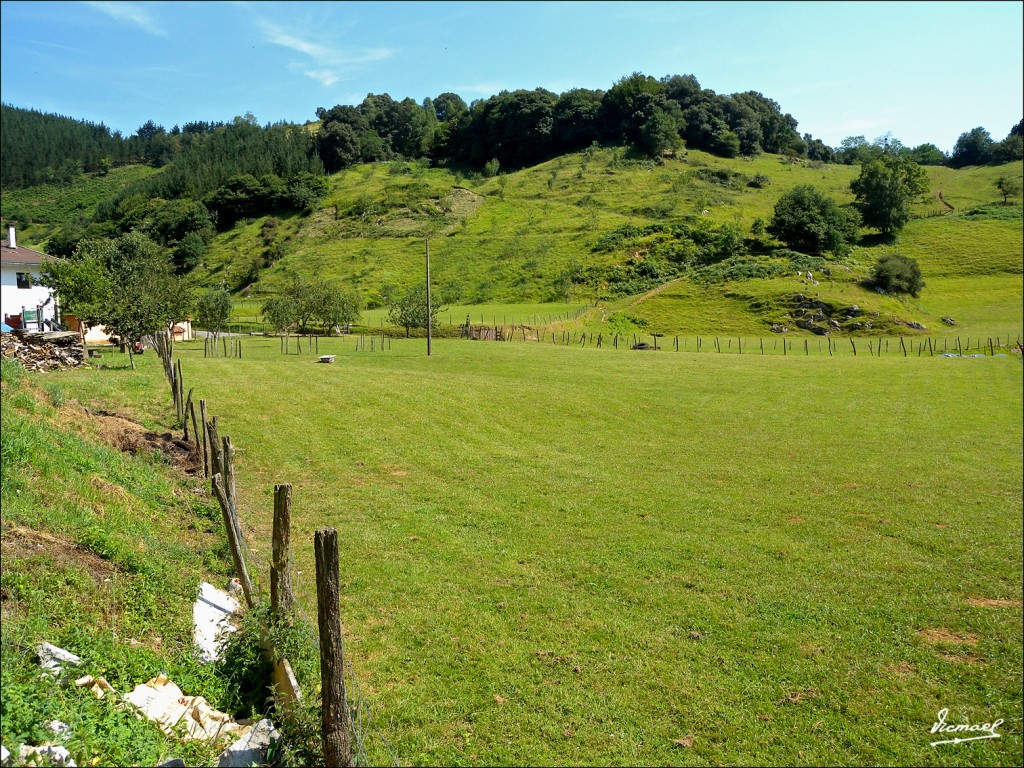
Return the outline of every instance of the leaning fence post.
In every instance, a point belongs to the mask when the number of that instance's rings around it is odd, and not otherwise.
[[[183,439],[188,443],[190,435],[189,426],[189,414],[192,409],[192,405],[193,388],[190,388],[183,409],[183,414],[182,419],[184,432],[183,433]]]
[[[200,414],[200,421],[202,425],[202,453],[204,469],[204,477],[211,477],[210,464],[209,435],[207,425],[208,421],[206,401],[201,398],[199,402]]]
[[[222,510],[222,514],[235,568],[239,578],[247,605],[251,608],[253,604],[253,588],[247,570],[241,548],[240,529],[236,526],[237,519],[232,513],[232,509],[228,500],[221,474],[217,473],[213,475],[212,482],[213,490]]]
[[[226,493],[231,506],[232,513],[237,515],[236,479],[233,464],[235,452],[231,440],[229,436],[223,436],[222,441],[221,464]]]
[[[316,568],[320,651],[322,710],[322,738],[325,763],[329,766],[349,766],[353,765],[350,735],[350,716],[346,701],[343,644],[341,630],[337,532],[335,528],[317,530],[314,539]]]
[[[271,613],[276,621],[290,616],[293,603],[293,597],[289,566],[290,558],[290,526],[291,484],[277,484],[274,493],[274,508],[272,550],[272,558],[270,580]]]

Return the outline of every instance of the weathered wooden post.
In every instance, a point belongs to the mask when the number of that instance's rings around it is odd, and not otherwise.
[[[275,486],[271,573],[270,574],[271,615],[276,621],[290,616],[293,604],[293,594],[289,568],[290,558],[290,509],[292,488],[291,484],[280,484]]]
[[[202,450],[204,473],[204,477],[210,477],[212,473],[210,464],[209,431],[207,428],[208,420],[206,404],[206,400],[200,399],[200,419],[203,427],[202,438]]]
[[[198,426],[195,409],[195,402],[190,400],[189,407],[189,415],[192,424],[193,440],[196,450],[198,459],[202,459],[203,450],[202,445],[203,441]]]
[[[431,313],[430,269],[429,254],[429,239],[425,240],[426,280],[426,306],[427,314],[426,318],[427,344],[427,356],[431,356],[432,352]]]
[[[350,715],[347,707],[344,676],[344,659],[340,615],[340,600],[337,533],[335,528],[317,530],[314,539],[316,568],[320,651],[322,709],[322,738],[325,764],[329,766],[340,766],[347,768],[353,764],[350,731]]]
[[[251,608],[253,604],[253,588],[248,574],[241,547],[240,529],[237,525],[237,519],[232,513],[231,507],[221,474],[217,473],[213,475],[212,482],[214,493],[222,509],[222,515],[234,564],[242,587],[247,606]]]
[[[193,388],[190,388],[187,397],[183,410],[183,416],[182,420],[183,424],[183,438],[187,443],[190,439],[189,420],[189,415],[192,410],[192,406]]]

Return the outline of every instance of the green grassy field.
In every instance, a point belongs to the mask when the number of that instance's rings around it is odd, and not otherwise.
[[[320,353],[337,353],[335,365],[317,365],[309,355],[280,356],[276,340],[246,341],[244,359],[203,359],[201,348],[178,346],[187,385],[206,401],[236,445],[240,503],[254,552],[269,554],[273,484],[291,481],[297,586],[309,612],[314,604],[312,536],[319,526],[339,528],[346,650],[381,731],[404,764],[1020,764],[1022,760],[1022,376],[1020,359],[835,355],[645,353],[531,343],[439,342],[428,360],[422,340],[394,340],[390,352],[355,352],[352,339],[320,340]],[[1005,720],[998,740],[932,747],[930,728],[944,706],[951,722]],[[50,375],[96,407],[124,401],[109,369]],[[154,392],[167,389],[155,359],[143,355],[139,377]],[[370,739],[372,760],[389,757],[378,739]]]

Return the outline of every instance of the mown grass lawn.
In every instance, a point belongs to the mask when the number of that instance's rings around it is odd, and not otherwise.
[[[404,764],[1021,764],[1022,398],[1020,358],[856,357],[653,353],[534,344],[437,341],[428,360],[422,340],[395,340],[389,353],[355,352],[352,339],[320,341],[320,353],[337,352],[335,365],[317,365],[309,355],[280,356],[276,341],[249,342],[243,359],[209,359],[179,346],[187,385],[206,401],[236,445],[240,504],[256,554],[269,555],[273,484],[294,484],[293,537],[299,590],[311,616],[314,608],[312,532],[327,525],[340,530],[346,649],[378,726]],[[952,722],[1004,720],[1000,739],[932,748],[930,729],[942,707]],[[65,374],[83,399],[115,397],[97,372]],[[147,357],[141,375],[162,388],[160,369]],[[388,759],[380,739],[370,739],[371,759]]]

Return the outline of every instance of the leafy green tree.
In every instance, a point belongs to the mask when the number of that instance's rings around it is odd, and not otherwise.
[[[858,178],[851,181],[850,188],[856,199],[855,205],[861,213],[863,224],[879,230],[883,235],[890,236],[904,227],[909,220],[911,203],[926,192],[928,179],[926,172],[913,161],[890,155],[883,154],[879,158],[864,165]]]
[[[337,283],[326,283],[315,287],[315,319],[319,321],[325,330],[329,333],[338,327],[357,322],[360,318],[363,306],[361,296],[353,289],[344,287]]]
[[[949,159],[948,156],[932,143],[924,143],[909,150],[907,157],[920,165],[933,166],[941,166],[946,165]]]
[[[1002,175],[993,184],[1004,197],[1004,204],[1008,204],[1008,198],[1019,196],[1022,190],[1022,184],[1020,178],[1011,177],[1006,175]]]
[[[174,247],[172,254],[175,270],[179,274],[184,274],[192,270],[200,261],[206,250],[207,245],[202,236],[197,232],[189,232]]]
[[[872,268],[871,277],[873,283],[878,287],[889,293],[908,293],[916,298],[925,285],[917,260],[898,254],[888,254],[880,258]]]
[[[46,246],[46,253],[52,256],[67,258],[72,256],[81,241],[85,236],[85,231],[83,227],[72,224],[58,229],[48,240]]]
[[[648,155],[655,158],[667,153],[674,153],[682,143],[679,134],[679,126],[675,119],[663,110],[655,109],[653,113],[643,124],[640,129],[640,144]],[[738,153],[738,141],[736,148]]]
[[[993,148],[993,161],[997,163],[1006,163],[1024,159],[1024,119],[1015,125],[1005,139],[997,144]]]
[[[66,310],[82,318],[86,323],[103,325],[127,346],[131,364],[135,368],[133,346],[145,336],[166,328],[189,314],[192,303],[191,291],[183,280],[175,275],[170,260],[159,246],[140,233],[130,233],[114,240],[86,240],[80,245],[76,257],[62,264],[52,260],[41,273],[44,284],[54,289]]]
[[[969,131],[961,134],[954,147],[949,163],[954,168],[983,165],[989,162],[992,158],[993,147],[994,143],[989,132],[982,127],[977,127]]]
[[[794,250],[815,254],[829,252],[840,255],[848,251],[848,245],[856,239],[859,219],[855,211],[842,208],[831,199],[810,185],[799,185],[783,195],[775,206],[772,219],[766,228],[767,232]]]
[[[286,295],[279,295],[268,298],[262,305],[260,311],[264,319],[276,333],[291,331],[296,321],[295,305],[293,299]]]
[[[231,314],[233,303],[230,292],[223,288],[213,288],[197,297],[195,306],[197,323],[203,328],[210,332],[215,344],[219,336],[228,323]]]
[[[388,309],[388,318],[390,322],[405,328],[407,338],[409,337],[411,328],[426,328],[428,319],[425,283],[419,283],[397,291],[388,291],[386,296],[382,296]],[[444,308],[440,301],[431,302],[429,317],[432,325],[436,324],[436,317]]]

